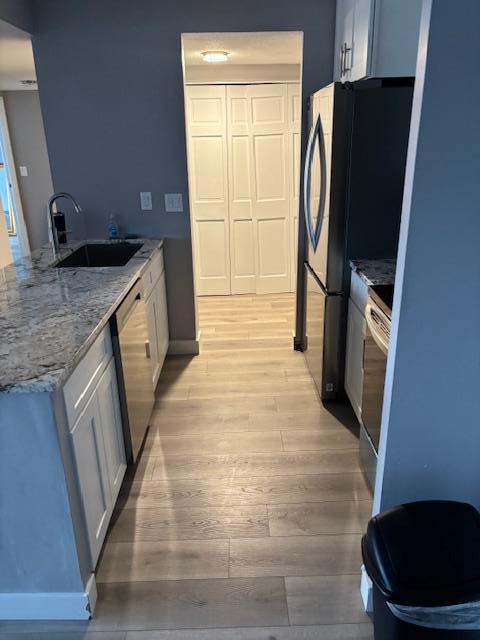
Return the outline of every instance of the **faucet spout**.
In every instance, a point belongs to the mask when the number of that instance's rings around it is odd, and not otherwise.
[[[57,230],[55,225],[54,218],[53,205],[58,199],[63,198],[70,200],[73,205],[74,209],[76,213],[81,213],[82,210],[75,198],[67,192],[55,192],[50,198],[48,202],[48,219],[51,231],[52,237],[52,241],[54,256],[55,258],[58,254],[59,248],[59,243]]]

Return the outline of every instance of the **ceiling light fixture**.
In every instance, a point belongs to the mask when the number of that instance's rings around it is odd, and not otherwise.
[[[228,52],[222,51],[206,51],[201,54],[204,62],[223,62],[227,61],[228,57]]]

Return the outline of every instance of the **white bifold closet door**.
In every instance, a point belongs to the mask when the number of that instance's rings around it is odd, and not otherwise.
[[[224,295],[230,293],[230,252],[229,229],[227,152],[226,111],[226,87],[222,85],[216,86],[188,86],[186,91],[188,132],[188,158],[190,199],[194,254],[194,263],[197,295]]]
[[[231,294],[257,293],[257,234],[254,222],[253,199],[253,181],[252,170],[249,105],[247,95],[247,86],[242,85],[227,86],[226,95],[227,99],[228,155],[230,236],[231,260]]]
[[[296,228],[298,224],[298,201],[300,121],[298,85],[272,84],[266,85],[187,86],[187,116],[189,132],[189,175],[194,233],[197,291],[198,295],[287,292],[294,289],[296,242]],[[225,103],[225,120],[220,115],[222,99]]]

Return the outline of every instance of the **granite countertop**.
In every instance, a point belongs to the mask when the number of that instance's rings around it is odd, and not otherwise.
[[[388,258],[383,258],[381,259],[358,259],[350,260],[350,265],[353,271],[357,272],[361,278],[368,286],[388,284],[394,284],[396,268],[396,259]]]
[[[29,392],[50,392],[62,385],[103,328],[119,304],[142,273],[153,254],[161,249],[163,241],[158,239],[141,239],[132,241],[144,246],[122,267],[53,268],[54,259],[51,246],[47,245],[0,271],[0,393]],[[59,258],[64,257],[86,242],[106,242],[89,240],[72,244],[61,250]]]

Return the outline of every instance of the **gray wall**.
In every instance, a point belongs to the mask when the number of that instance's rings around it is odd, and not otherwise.
[[[480,508],[480,271],[480,131],[479,120],[480,84],[471,80],[478,76],[480,7],[478,0],[425,0],[408,157],[392,326],[375,497],[375,510],[382,510],[398,503],[422,499],[457,499],[471,502]]]
[[[36,0],[34,4],[35,27],[33,41],[43,114],[55,188],[68,190],[77,196],[85,212],[88,235],[105,236],[109,212],[117,213],[125,231],[166,237],[166,259],[171,339],[191,339],[195,337],[192,258],[188,200],[180,36],[182,32],[218,31],[303,30],[305,35],[304,91],[306,96],[332,79],[335,0],[246,0],[234,3],[221,0],[162,2],[155,0],[62,0]],[[163,196],[165,192],[183,192],[186,209],[184,215],[164,213]],[[140,212],[138,192],[142,190],[153,191],[153,212]]]
[[[0,19],[4,20],[17,27],[31,33],[33,29],[33,22],[32,9],[30,0],[0,0]]]
[[[39,99],[37,91],[16,91],[3,93],[9,126],[9,130],[17,171],[17,175],[25,220],[32,251],[48,242],[46,205],[53,188]],[[28,176],[21,176],[18,167],[27,166]]]

